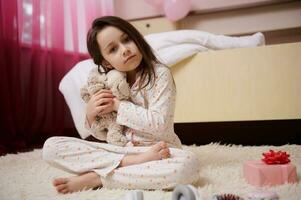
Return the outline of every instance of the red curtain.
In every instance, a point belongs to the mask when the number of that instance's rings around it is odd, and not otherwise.
[[[86,31],[93,18],[104,15],[113,14],[112,5],[106,1],[99,12],[96,8],[97,1],[92,0],[84,1],[58,0],[0,0],[0,89],[1,93],[0,104],[1,113],[0,124],[0,155],[25,150],[29,150],[35,147],[40,147],[48,137],[57,135],[74,136],[79,137],[74,127],[70,112],[66,104],[62,95],[58,90],[59,82],[68,71],[79,61],[88,58],[85,47]]]

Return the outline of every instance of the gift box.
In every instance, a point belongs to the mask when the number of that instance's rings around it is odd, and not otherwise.
[[[243,173],[244,177],[248,183],[252,185],[261,187],[264,186],[271,186],[278,185],[286,183],[294,183],[298,181],[297,175],[296,168],[293,164],[289,163],[285,164],[277,164],[269,165],[262,161],[258,160],[256,161],[245,161],[243,165]]]

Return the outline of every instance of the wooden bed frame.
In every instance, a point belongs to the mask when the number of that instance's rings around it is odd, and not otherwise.
[[[294,143],[301,144],[296,134],[301,134],[301,43],[288,43],[286,44],[272,45],[253,48],[245,48],[204,52],[200,53],[181,62],[171,67],[177,87],[177,99],[175,115],[175,129],[184,144],[203,144],[214,142],[241,144],[272,144],[277,145],[289,143]]]

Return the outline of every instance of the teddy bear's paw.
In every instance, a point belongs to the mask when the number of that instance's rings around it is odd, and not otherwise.
[[[105,141],[106,139],[106,134],[107,136],[106,132],[96,132],[98,133],[93,134],[94,137],[102,141]]]
[[[121,146],[125,146],[127,142],[127,140],[125,136],[123,135],[118,134],[120,133],[116,133],[112,134],[112,132],[109,134],[107,134],[107,142],[115,145]]]
[[[125,144],[127,143],[127,140],[125,136],[123,134],[120,139],[121,142]]]

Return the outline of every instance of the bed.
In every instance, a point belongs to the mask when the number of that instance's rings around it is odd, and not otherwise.
[[[301,42],[258,47],[204,52],[195,55],[171,67],[177,87],[177,98],[175,116],[176,128],[176,132],[189,144],[193,143],[202,144],[214,141],[215,142],[246,144],[260,144],[301,143],[296,134],[301,132],[300,128],[301,120]],[[187,138],[187,131],[183,132],[188,129],[194,130],[194,134],[190,134]],[[249,134],[253,135],[253,137],[244,137]],[[277,139],[276,134],[280,134]]]
[[[253,48],[246,48],[218,51],[214,51],[200,53],[176,65],[171,67],[177,86],[178,91],[175,118],[175,122],[237,121],[246,120],[301,119],[301,43],[292,43],[290,44],[273,45]]]

